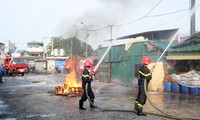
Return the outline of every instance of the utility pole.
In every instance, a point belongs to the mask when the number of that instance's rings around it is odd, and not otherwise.
[[[73,59],[73,40],[76,39],[77,35],[77,31],[75,27],[74,26],[73,24],[74,30],[75,28],[75,33],[74,37],[71,38],[71,59]]]
[[[53,54],[54,50],[53,52],[54,49],[54,41],[55,40],[51,39],[52,43],[52,56],[54,53]]]
[[[86,28],[87,34],[85,38],[83,39],[85,39],[86,49],[85,47],[86,51],[85,49],[86,55],[86,59],[88,56],[88,38],[90,34],[89,33],[89,26],[93,27],[92,26],[94,25],[87,25],[83,22],[80,23],[83,24]]]
[[[110,60],[111,52],[111,48],[109,51],[109,70],[108,68],[109,72],[108,70],[109,74],[109,81],[108,81],[110,84],[111,80],[111,64]],[[109,25],[110,27],[110,38],[111,36],[110,40],[111,38],[111,42],[112,44],[112,39],[113,39],[112,35],[113,31],[113,26],[115,25]]]
[[[195,0],[189,0],[191,1],[190,5],[190,9],[192,13],[190,20],[190,36],[191,36],[196,32],[195,29]]]
[[[113,37],[112,39],[113,26],[115,25],[110,25],[111,30],[110,28],[111,41],[112,41]]]
[[[88,30],[87,32],[87,36],[85,38],[86,50],[86,59],[88,56],[88,46],[87,39],[89,36]]]
[[[72,61],[73,53],[73,38],[71,38],[71,59]]]
[[[45,58],[45,47],[44,42],[45,44],[45,38],[47,37],[44,37],[43,44],[43,58]]]

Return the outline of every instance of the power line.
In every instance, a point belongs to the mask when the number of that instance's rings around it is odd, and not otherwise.
[[[161,24],[153,27],[147,28],[145,29],[150,29],[162,26],[166,25],[179,19],[180,19],[190,13],[189,11],[188,13],[181,15],[183,16],[178,16],[178,17],[167,22]]]
[[[155,4],[157,5],[153,7],[145,16],[145,17],[148,16],[159,4],[164,0],[159,0],[161,1],[157,4]]]
[[[119,27],[130,24],[134,23],[142,19],[150,17],[157,17],[173,14],[178,13],[183,11],[187,11],[190,9],[183,9],[172,12],[162,14],[154,15],[148,15],[164,0],[160,0],[148,13],[141,17],[135,20],[124,24],[118,25],[113,25]],[[96,29],[89,29],[81,28],[77,26],[73,25],[68,31],[68,32],[61,36],[67,35],[74,26],[75,30],[76,28],[84,31],[100,31],[105,29],[110,28],[110,25],[100,28]],[[179,19],[183,17],[187,14],[189,13],[187,13],[182,16],[176,18],[172,20],[165,23],[161,24],[157,26],[156,27],[162,26],[170,23]],[[200,5],[198,5],[197,4],[196,9],[200,7]],[[156,28],[154,27],[150,27],[152,28],[146,28],[149,29]]]
[[[77,26],[74,25],[75,28],[86,31],[98,31],[106,29],[110,27],[109,25],[101,28],[95,29],[87,29],[81,28]]]
[[[123,24],[119,25],[115,25],[118,26],[122,26],[134,23],[146,17],[159,5],[163,0],[160,0],[148,13],[141,17],[133,21]]]
[[[191,8],[185,9],[183,9],[172,12],[162,14],[154,15],[149,15],[162,1],[164,0],[162,0],[157,4],[155,4],[157,5],[153,7],[148,13],[141,17],[133,21],[123,24],[119,25],[114,25],[117,26],[122,26],[134,23],[142,19],[150,17],[158,17],[172,14],[178,13],[183,11],[187,11]],[[200,7],[200,5],[198,5],[195,7],[196,9]]]
[[[151,29],[162,26],[166,25],[175,21],[182,18],[188,14],[192,12],[189,12],[187,13],[177,17],[176,18],[164,23],[158,25],[153,27],[145,28],[145,30],[150,29]],[[142,28],[141,30],[143,30]]]
[[[113,25],[116,26],[121,27],[122,26],[134,23],[142,19],[150,17],[157,17],[173,14],[178,13],[183,11],[187,11],[190,9],[183,9],[172,12],[162,14],[154,15],[148,15],[164,0],[160,0],[148,13],[141,17],[135,20],[124,24],[118,25]],[[73,27],[74,27],[81,30],[86,31],[100,31],[106,29],[110,27],[110,25],[100,28],[96,29],[89,29],[81,28],[77,26],[74,25]],[[195,7],[197,8],[200,7],[200,6]],[[165,22],[164,24],[166,24]]]
[[[181,9],[183,10],[179,10],[172,12],[162,14],[154,15],[149,16],[149,15],[146,17],[156,17],[168,15],[178,13],[184,11],[188,11],[190,9]]]
[[[61,37],[65,36],[72,30],[73,26],[67,31],[67,32],[62,35],[61,36]]]

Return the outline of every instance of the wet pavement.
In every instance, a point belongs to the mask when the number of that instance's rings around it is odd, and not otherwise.
[[[16,120],[20,119],[25,120],[87,120],[91,120],[95,119],[100,120],[123,120],[121,119],[130,120],[134,119],[141,120],[168,120],[169,118],[153,115],[150,113],[156,114],[162,114],[152,107],[148,101],[145,106],[144,111],[149,113],[146,117],[137,116],[133,111],[134,105],[134,100],[137,94],[135,88],[124,86],[114,83],[103,83],[96,81],[92,83],[93,90],[96,97],[95,104],[101,109],[90,109],[88,101],[86,101],[84,105],[87,109],[86,111],[82,111],[78,109],[78,104],[80,97],[69,97],[65,96],[55,95],[55,87],[64,83],[65,81],[65,75],[61,74],[52,74],[44,75],[26,74],[28,75],[22,76],[9,77],[4,83],[0,84],[0,120]],[[198,118],[200,119],[200,96],[189,95],[185,94],[172,93],[154,92],[149,92],[149,96],[151,101],[161,110],[169,114],[177,117]],[[108,111],[110,110],[119,110],[117,111]]]

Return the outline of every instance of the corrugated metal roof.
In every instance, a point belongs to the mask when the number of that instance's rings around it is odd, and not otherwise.
[[[17,50],[16,53],[23,53],[27,51],[24,50]],[[9,50],[9,52],[7,53],[11,54],[15,52],[15,50]]]
[[[168,52],[179,51],[199,51],[200,49],[200,44],[193,44],[195,45],[182,46],[184,47],[177,48],[173,48],[169,47],[167,50]],[[169,43],[168,41],[160,41],[156,40],[148,43],[156,46],[159,47],[164,50],[167,46]],[[173,41],[171,45],[169,46],[174,46],[178,44],[178,42],[177,41]]]
[[[36,41],[32,41],[27,43],[28,45],[31,44],[36,44],[43,45],[43,43],[41,42]]]
[[[200,42],[200,38],[192,38],[188,40],[186,40],[177,45],[171,47],[174,48],[180,48],[185,46],[189,46],[199,44]]]
[[[196,45],[185,46],[180,48],[170,49],[172,51],[200,51],[200,44],[196,44]]]
[[[165,50],[169,43],[169,41],[159,40],[155,40],[148,43],[155,46],[156,46],[164,50]],[[172,46],[177,44],[178,42],[177,41],[173,41],[170,46]],[[167,51],[169,51],[174,50],[170,47],[169,47]]]
[[[148,31],[140,33],[128,35],[117,38],[120,39],[135,38],[140,36],[144,36],[142,37],[147,38],[151,40],[156,39],[161,39],[170,40],[170,36],[171,36],[179,30],[177,29],[169,29],[165,30],[160,30]]]

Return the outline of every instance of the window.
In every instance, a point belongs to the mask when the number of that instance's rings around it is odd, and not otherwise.
[[[13,61],[14,62],[17,64],[21,64],[26,63],[25,59],[21,58],[14,58]]]
[[[96,66],[98,63],[98,59],[94,60],[93,61],[92,66]]]

